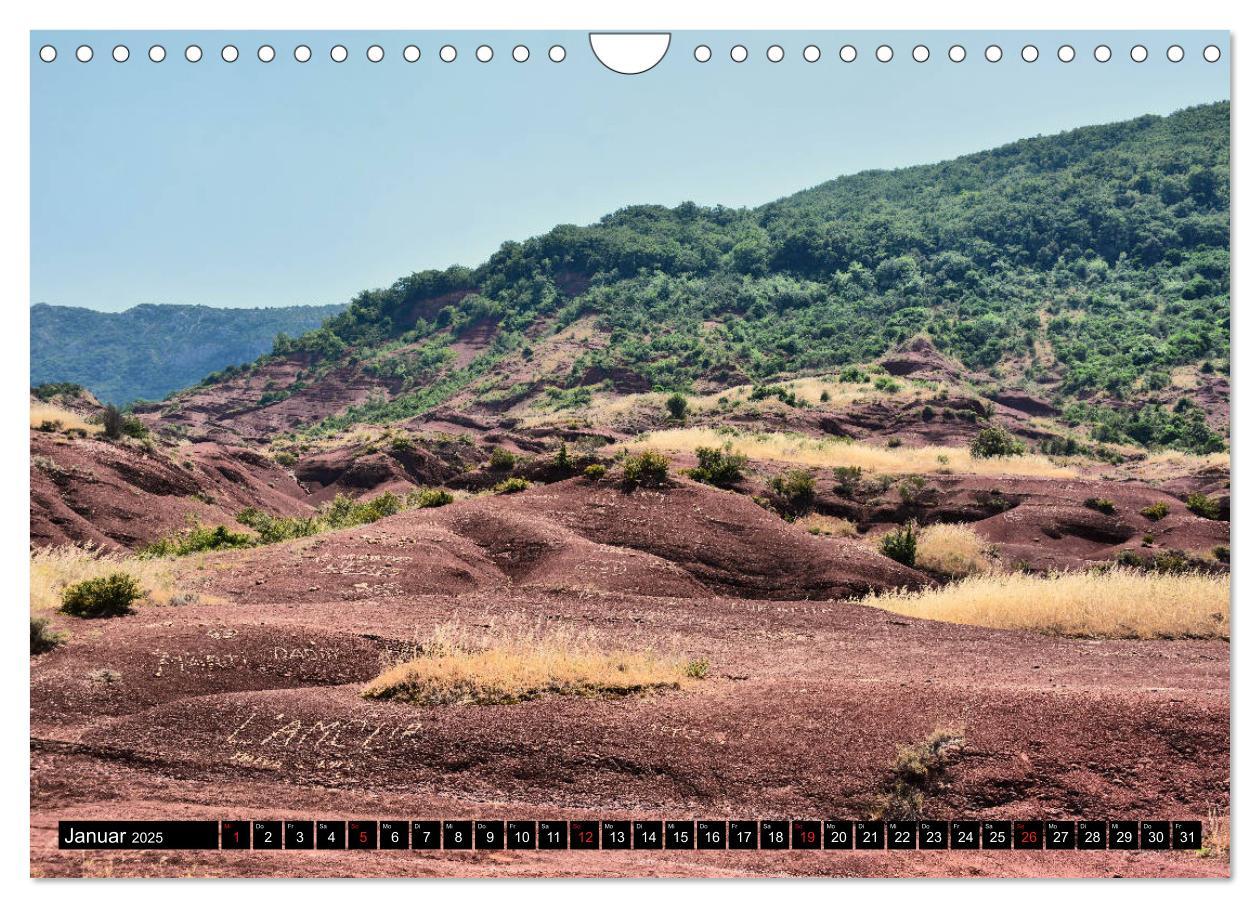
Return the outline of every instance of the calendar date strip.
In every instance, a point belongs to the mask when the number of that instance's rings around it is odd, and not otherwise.
[[[1039,821],[903,820],[458,820],[329,820],[59,821],[58,848],[64,850],[198,849],[205,850],[435,850],[458,851],[517,850],[780,850],[806,851],[921,850],[1197,850],[1204,846],[1201,820],[1117,820]]]

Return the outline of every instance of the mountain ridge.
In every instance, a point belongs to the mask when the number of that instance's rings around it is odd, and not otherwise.
[[[31,306],[31,385],[65,381],[85,386],[104,401],[125,405],[140,399],[158,399],[198,381],[208,373],[228,365],[250,361],[269,348],[278,333],[303,333],[345,308],[342,304],[264,308],[222,308],[199,305],[142,303],[117,313],[37,302]]]

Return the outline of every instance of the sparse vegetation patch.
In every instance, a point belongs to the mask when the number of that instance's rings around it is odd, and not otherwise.
[[[892,777],[871,811],[873,819],[900,820],[915,820],[922,815],[925,795],[938,788],[945,778],[950,767],[960,761],[964,755],[965,739],[963,730],[959,728],[937,728],[921,742],[899,747],[892,766]]]
[[[911,447],[904,445],[893,448],[871,445],[840,438],[820,438],[780,432],[759,433],[701,428],[677,428],[648,433],[630,445],[632,450],[650,449],[684,452],[703,446],[721,448],[730,443],[732,452],[748,457],[750,461],[766,461],[821,468],[852,467],[874,474],[926,474],[947,472],[994,476],[1010,475],[1069,479],[1079,474],[1074,468],[1055,463],[1045,455],[1037,454],[1003,457],[975,457],[967,449],[939,446]]]

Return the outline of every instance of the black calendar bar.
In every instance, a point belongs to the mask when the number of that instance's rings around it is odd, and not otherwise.
[[[196,849],[216,849],[220,848],[219,821],[101,821],[73,820],[58,822],[58,845],[61,850]]]
[[[640,818],[611,820],[513,820],[491,819],[416,820],[373,820],[61,821],[58,825],[58,846],[63,850],[182,849],[264,850],[277,849],[502,851],[507,850],[732,850],[827,851],[898,850],[937,851],[960,850],[1116,850],[1149,851],[1192,850],[1203,847],[1202,822],[1189,820],[921,820],[873,821],[794,819],[697,820]]]

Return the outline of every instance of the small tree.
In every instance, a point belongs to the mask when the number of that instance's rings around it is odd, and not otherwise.
[[[496,472],[507,472],[512,470],[516,463],[516,456],[509,451],[500,447],[496,447],[492,452],[489,461],[490,469]]]
[[[119,439],[123,433],[123,428],[124,420],[121,411],[114,404],[110,404],[105,407],[103,415],[103,431],[105,436],[110,439]]]
[[[790,469],[773,478],[770,483],[770,487],[780,498],[783,511],[790,515],[801,515],[806,513],[812,508],[816,493],[815,482],[811,472],[801,469]]]
[[[973,457],[984,458],[1015,456],[1025,453],[1024,445],[1003,428],[998,426],[989,426],[980,430],[971,443],[970,450]]]
[[[687,399],[680,393],[675,392],[666,399],[666,407],[671,417],[676,420],[680,420],[684,419],[688,411],[688,406]]]
[[[883,555],[909,567],[915,567],[917,548],[917,538],[916,529],[913,522],[908,522],[901,527],[883,536],[880,543],[880,550]]]

